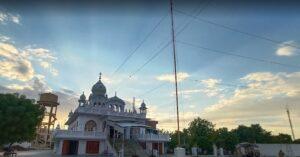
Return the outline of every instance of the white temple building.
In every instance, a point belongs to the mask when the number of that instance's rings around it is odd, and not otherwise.
[[[68,120],[65,124],[69,126],[67,130],[56,129],[53,135],[54,139],[54,150],[57,155],[68,155],[79,154],[77,155],[93,154],[115,156],[130,156],[135,154],[141,157],[150,155],[151,154],[163,154],[166,152],[165,147],[165,143],[169,141],[170,139],[169,135],[160,133],[157,129],[156,126],[158,122],[150,119],[146,118],[147,112],[147,105],[142,101],[138,111],[136,110],[134,104],[131,110],[125,110],[126,103],[116,95],[109,98],[106,93],[106,88],[101,81],[101,73],[98,82],[92,87],[90,95],[87,100],[84,93],[80,96],[78,106],[74,112],[70,111]]]

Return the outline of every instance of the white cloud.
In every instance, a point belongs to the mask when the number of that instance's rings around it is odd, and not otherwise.
[[[157,76],[156,79],[160,81],[162,81],[175,82],[174,75],[175,74],[162,74],[164,75]],[[183,81],[189,77],[191,76],[187,73],[183,72],[179,72],[178,74],[177,72],[177,81],[179,82]]]
[[[204,93],[208,96],[211,97],[216,96],[220,94],[221,90],[218,86],[221,82],[221,80],[210,78],[211,79],[201,80],[201,82],[204,86],[204,89],[201,91]]]
[[[191,95],[199,93],[203,93],[209,97],[217,96],[221,96],[220,93],[223,90],[219,88],[218,85],[221,81],[222,80],[213,79],[211,78],[209,79],[199,81],[205,86],[202,88],[196,89],[192,89],[180,90],[178,93],[183,95],[183,98],[187,99],[191,98]],[[175,94],[175,92],[171,92],[173,93],[170,95],[174,96]]]
[[[0,43],[0,57],[1,57],[0,62],[1,66],[0,69],[0,76],[5,77],[9,79],[16,79],[22,81],[27,81],[33,78],[33,77],[35,73],[31,63],[24,55],[17,50],[17,48],[10,44]]]
[[[192,89],[188,90],[182,90],[177,93],[181,94],[192,94],[201,92],[203,90],[197,89]]]
[[[8,88],[12,90],[17,90],[15,91],[22,90],[23,90],[27,88],[28,89],[33,90],[33,88],[31,86],[27,85],[14,84],[10,84],[6,86]]]
[[[0,42],[6,42],[10,40],[10,37],[4,36],[5,35],[0,35]]]
[[[32,48],[32,46],[29,46],[25,48],[24,52],[29,59],[34,61],[38,61],[42,68],[43,67],[44,69],[48,69],[50,73],[54,76],[57,76],[59,72],[58,71],[57,69],[53,67],[53,63],[57,60],[57,56],[56,58],[53,53],[50,52],[50,50],[42,48]]]
[[[201,80],[201,83],[205,85],[206,87],[211,88],[215,88],[221,81],[220,80],[209,78],[211,79]]]
[[[50,73],[55,76],[58,75],[58,70],[54,68],[53,68],[52,64],[56,59],[50,51],[45,49],[28,49],[28,48],[24,50],[16,48],[13,44],[5,43],[1,43],[0,41],[0,65],[1,63],[0,72],[0,76],[4,77],[10,80],[14,80],[27,81],[31,80],[36,74],[32,63],[35,62],[39,62],[41,67],[48,69],[49,69]]]
[[[296,54],[296,50],[298,50],[294,47],[290,45],[295,45],[297,44],[293,41],[288,41],[286,42],[282,42],[284,43],[280,44],[276,51],[276,55],[279,56],[292,56]]]
[[[295,105],[293,108],[293,114],[300,114],[300,105],[295,106],[300,100],[300,72],[288,73],[280,73],[260,72],[249,74],[241,78],[241,82],[246,83],[246,88],[240,89],[236,89],[232,95],[226,98],[220,99],[217,103],[206,108],[202,114],[206,118],[216,123],[220,126],[230,126],[235,127],[239,124],[244,124],[259,123],[277,133],[280,132],[285,132],[288,127],[286,119],[285,105]],[[295,118],[295,123],[299,123],[300,120]]]
[[[0,11],[0,23],[3,24],[8,24],[6,23],[10,22],[17,24],[20,24],[20,15],[16,14],[14,14],[6,12]]]

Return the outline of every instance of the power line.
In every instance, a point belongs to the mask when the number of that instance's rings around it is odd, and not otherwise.
[[[266,63],[278,65],[286,67],[295,68],[300,68],[300,66],[296,65],[287,64],[278,62],[271,60],[269,60],[258,58],[247,56],[242,55],[229,52],[227,52],[219,50],[213,49],[206,47],[190,43],[182,41],[178,41],[177,39],[178,44],[179,43],[193,47],[194,47],[206,50],[211,52],[220,53],[218,54],[228,55],[232,56],[246,59]]]
[[[148,64],[154,59],[162,52],[163,52],[164,48],[165,49],[170,45],[171,41],[170,41],[160,49],[152,56],[142,65],[136,70],[128,76],[130,77],[130,78],[134,76],[134,75],[140,71]]]
[[[232,87],[243,88],[248,88],[248,86],[242,85],[238,85],[231,83],[216,82],[217,85],[226,86]],[[188,79],[188,80],[196,82],[202,82],[202,80],[196,79]]]
[[[170,82],[164,82],[155,87],[149,90],[138,96],[139,98],[140,96],[140,98],[145,96],[145,95],[149,94],[158,89],[168,84]]]
[[[140,71],[148,64],[154,59],[161,53],[171,44],[172,40],[170,40],[160,49],[152,56],[142,65],[136,70],[129,75],[130,78],[134,76],[134,75]],[[192,20],[191,20],[185,24],[178,32],[176,32],[175,36],[177,36],[181,33],[191,24]],[[209,5],[211,1],[210,1],[205,4],[207,5],[203,5],[205,6],[201,8],[197,14],[197,16],[203,12],[205,8]],[[197,9],[196,10],[197,12]]]
[[[234,28],[226,25],[221,24],[208,20],[201,18],[198,17],[187,13],[177,9],[173,9],[177,12],[184,15],[192,18],[198,21],[203,22],[216,26],[235,32],[242,34],[259,39],[260,39],[273,43],[277,44],[281,44],[284,42],[276,40],[267,37],[256,35],[258,34],[251,33]],[[299,46],[287,43],[284,44],[284,45],[292,47],[299,49],[300,49],[300,47]]]
[[[123,66],[137,51],[143,44],[151,35],[158,27],[164,20],[167,16],[169,14],[166,14],[166,15],[159,20],[159,21],[152,29],[145,37],[138,45],[125,59],[117,68],[112,74],[113,75],[120,70]]]

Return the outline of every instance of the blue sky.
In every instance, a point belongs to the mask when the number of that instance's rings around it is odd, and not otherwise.
[[[172,51],[170,45],[165,49],[153,60],[131,78],[128,77],[141,66],[171,39],[170,21],[168,1],[159,2],[140,1],[122,6],[107,4],[89,7],[77,5],[40,4],[35,6],[25,5],[19,5],[15,7],[5,4],[1,6],[0,26],[1,44],[1,62],[3,66],[1,70],[0,83],[6,90],[36,92],[34,86],[37,81],[44,85],[42,89],[57,92],[69,91],[69,98],[75,101],[82,91],[89,95],[91,86],[97,81],[99,72],[102,72],[104,81],[109,96],[113,96],[116,90],[119,97],[130,101],[135,95],[140,103],[143,98],[149,106],[149,116],[161,121],[160,127],[171,130],[175,128],[174,114],[175,109],[172,79]],[[231,56],[216,53],[193,47],[177,42],[178,68],[182,79],[179,83],[182,125],[187,125],[190,120],[197,116],[212,120],[219,127],[226,126],[231,128],[241,124],[259,123],[276,133],[281,132],[289,133],[283,106],[274,102],[283,102],[291,105],[295,122],[299,122],[300,108],[293,103],[300,99],[299,64],[300,57],[299,52],[300,34],[298,30],[300,27],[299,10],[296,6],[284,5],[280,3],[271,5],[250,3],[248,4],[228,2],[208,1],[191,1],[185,4],[181,1],[175,1],[175,9],[194,15],[203,7],[202,11],[197,17],[246,32],[278,41],[277,43],[253,37],[204,22],[200,22],[179,12],[175,12],[175,31],[180,30],[186,23],[191,22],[176,38],[177,40],[218,50],[255,58],[269,60],[298,67],[288,67]],[[111,75],[124,60],[139,44],[164,16],[167,16],[136,52],[116,74]],[[21,60],[26,62],[27,68],[34,70],[25,74],[10,67]],[[73,109],[78,105],[74,102],[63,104],[68,108],[61,111],[61,124],[65,120],[68,110]],[[12,48],[18,49],[17,55],[20,60],[9,58],[6,54],[13,54]],[[142,95],[147,91],[158,86],[165,82],[166,84],[150,93]],[[274,107],[269,114],[261,114]],[[295,126],[297,134],[299,134],[299,127]],[[247,86],[244,89],[238,86]],[[251,108],[251,112],[245,109]],[[226,115],[221,113],[227,111]]]

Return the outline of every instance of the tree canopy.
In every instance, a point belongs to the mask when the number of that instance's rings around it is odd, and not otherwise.
[[[0,129],[1,127],[0,134],[0,145],[5,144],[11,144],[17,142],[29,141],[34,139],[37,125],[42,121],[43,117],[44,109],[38,105],[34,104],[34,101],[26,98],[24,95],[19,96],[18,94],[0,94]]]
[[[225,127],[216,129],[214,124],[204,119],[198,117],[191,122],[189,124],[188,128],[184,129],[180,132],[181,142],[181,146],[189,149],[194,146],[199,147],[209,152],[212,152],[212,145],[216,143],[216,146],[224,148],[225,150],[234,151],[236,144],[244,142],[255,143],[292,143],[292,139],[290,135],[286,134],[272,135],[271,132],[264,129],[258,124],[253,124],[249,126],[241,125],[234,129],[230,130]],[[173,149],[177,144],[177,132],[173,132],[171,136],[170,148]]]

